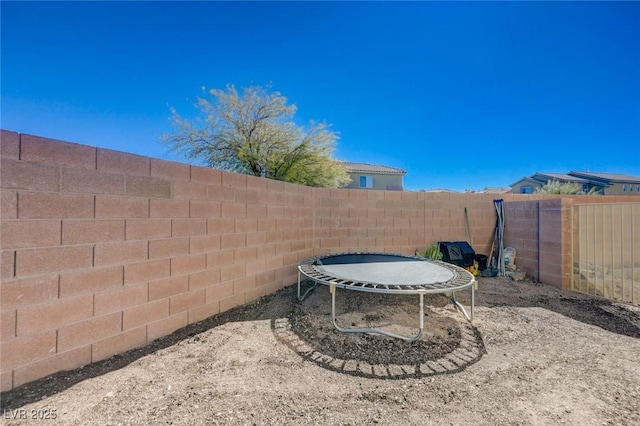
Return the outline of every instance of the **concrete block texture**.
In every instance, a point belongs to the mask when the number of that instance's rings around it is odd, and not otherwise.
[[[379,251],[413,254],[415,250],[439,241],[470,241],[478,253],[489,253],[496,217],[492,196],[481,194],[460,194],[313,188],[2,130],[0,134],[0,264],[2,316],[0,383],[3,391],[63,369],[74,368],[112,356],[170,333],[179,328],[253,300],[296,282],[298,262],[309,256],[338,251]],[[506,243],[518,249],[517,264],[535,276],[561,286],[566,266],[570,200],[506,194],[507,218]]]
[[[0,130],[0,156],[4,159],[12,159],[19,160],[20,152],[20,134],[18,133],[5,130]]]
[[[0,163],[0,180],[2,188],[9,189],[16,189],[40,191],[58,191],[60,188],[61,176],[61,172],[59,167],[51,165],[38,163],[32,163],[3,157]]]
[[[45,247],[50,246],[59,246],[61,243],[61,234],[62,220],[14,220],[8,219],[1,222],[0,227],[0,233],[1,237],[0,244],[0,248],[5,249],[14,249],[27,248],[37,246]]]
[[[84,145],[24,134],[20,134],[20,158],[22,161],[42,163],[80,169],[96,169],[97,148]]]

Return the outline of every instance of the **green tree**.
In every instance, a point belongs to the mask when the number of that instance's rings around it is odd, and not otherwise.
[[[212,89],[208,91],[203,90],[207,96],[198,98],[196,106],[200,114],[194,119],[184,119],[172,108],[172,119],[176,133],[165,135],[164,139],[172,151],[185,159],[219,169],[306,185],[335,188],[344,186],[351,181],[343,163],[331,157],[338,137],[326,124],[310,122],[307,128],[295,124],[293,118],[297,109],[295,105],[287,105],[287,99],[278,92],[269,92],[270,87],[255,86],[244,88],[240,94],[233,85],[228,85],[225,90]]]
[[[544,185],[536,190],[536,193],[545,194],[551,194],[572,195],[585,194],[581,188],[580,184],[576,183],[568,182],[561,182],[555,179],[549,181]],[[586,194],[589,195],[598,194],[598,190],[594,187]]]

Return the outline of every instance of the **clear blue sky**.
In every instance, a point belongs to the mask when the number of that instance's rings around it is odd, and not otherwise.
[[[297,120],[301,125],[310,120],[327,121],[340,136],[335,156],[343,160],[382,164],[406,169],[405,187],[412,190],[438,188],[479,190],[487,186],[506,186],[533,172],[564,172],[575,170],[624,173],[640,176],[640,3],[634,2],[257,2],[1,2],[1,128],[161,158],[169,158],[159,136],[171,130],[169,108],[174,106],[183,117],[195,115],[194,103],[202,88],[224,88],[228,83],[240,87],[271,84],[298,107]]]

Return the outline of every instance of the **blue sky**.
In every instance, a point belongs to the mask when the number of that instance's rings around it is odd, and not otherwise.
[[[640,176],[640,2],[117,2],[1,2],[1,128],[171,160],[159,136],[171,131],[170,106],[186,117],[195,115],[193,104],[203,88],[243,87],[270,84],[298,106],[297,122],[326,121],[340,136],[335,156],[342,160],[382,164],[406,169],[405,186],[411,190],[438,188],[479,190],[487,186],[506,186],[533,172],[564,172],[575,170],[624,173]]]

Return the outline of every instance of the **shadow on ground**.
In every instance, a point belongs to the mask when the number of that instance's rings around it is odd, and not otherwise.
[[[442,299],[433,299],[427,312],[434,321],[442,320],[452,334],[443,338],[431,336],[425,345],[406,346],[408,357],[399,362],[400,357],[384,359],[384,354],[391,356],[402,347],[402,343],[367,335],[349,336],[351,346],[336,352],[335,347],[344,336],[333,330],[328,317],[305,318],[304,305],[297,303],[296,286],[292,285],[245,306],[241,306],[178,330],[171,335],[158,339],[143,347],[134,349],[107,359],[78,369],[57,373],[0,394],[0,409],[15,409],[63,391],[80,382],[120,369],[141,358],[228,322],[269,320],[276,336],[307,360],[330,370],[352,375],[384,379],[455,373],[480,360],[485,349],[479,332],[449,307],[445,309]],[[640,308],[621,305],[607,300],[580,294],[562,291],[531,281],[515,282],[505,278],[479,278],[479,289],[476,293],[476,306],[489,308],[510,307],[541,307],[611,332],[636,338],[640,338]],[[312,326],[323,320],[326,336],[338,336],[336,341],[318,339]],[[458,300],[467,306],[470,299],[468,291],[458,293]],[[449,346],[442,350],[443,342],[449,342]],[[371,359],[373,353],[383,358]],[[434,352],[438,344],[441,352]]]

